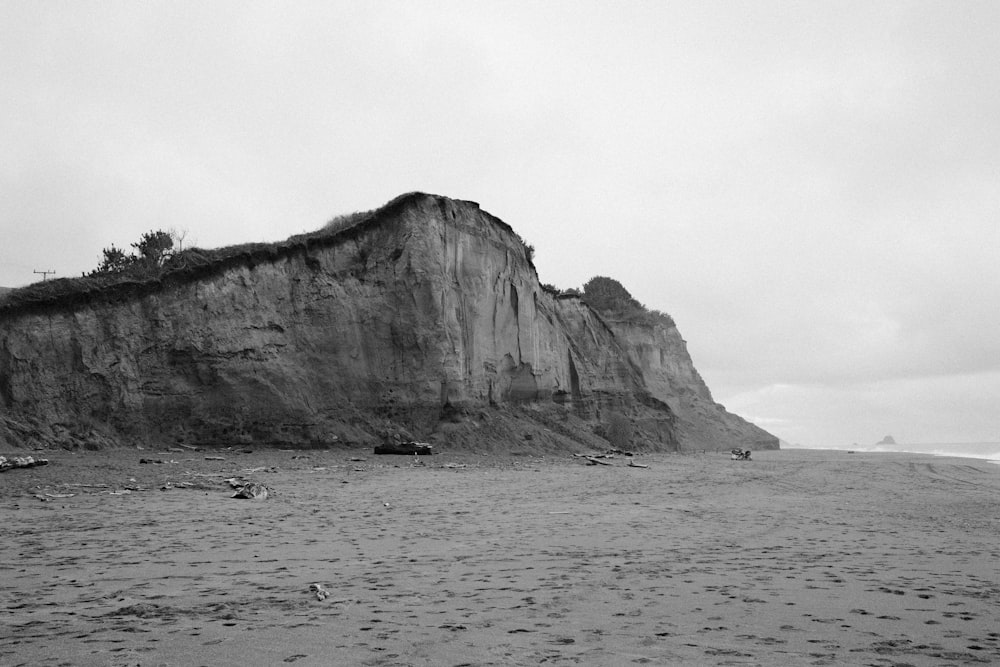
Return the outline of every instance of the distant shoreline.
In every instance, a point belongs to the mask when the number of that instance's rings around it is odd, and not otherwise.
[[[799,451],[824,451],[863,454],[906,454],[923,455],[948,458],[978,459],[994,463],[1000,463],[1000,442],[974,442],[970,443],[899,443],[892,445],[878,445],[837,448],[827,447],[819,448],[782,445],[782,451],[794,450]]]

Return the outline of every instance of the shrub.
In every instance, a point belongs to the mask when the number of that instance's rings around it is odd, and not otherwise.
[[[645,312],[645,308],[641,303],[634,299],[621,283],[611,278],[600,276],[594,276],[583,287],[585,300],[588,305],[602,312],[626,314],[636,312]]]
[[[91,275],[96,274],[110,273],[122,271],[129,267],[134,260],[134,256],[127,254],[122,250],[113,245],[109,248],[106,248],[102,250],[104,256],[101,262]]]
[[[602,276],[595,276],[583,286],[583,299],[592,308],[608,319],[653,325],[658,323],[668,326],[675,326],[673,319],[668,314],[658,311],[648,309],[634,298],[624,287],[621,283],[611,278]]]
[[[173,253],[174,239],[173,234],[160,230],[143,233],[138,242],[130,244],[139,254],[129,254],[113,245],[102,250],[103,258],[101,262],[91,275],[127,272],[146,275],[154,274]]]

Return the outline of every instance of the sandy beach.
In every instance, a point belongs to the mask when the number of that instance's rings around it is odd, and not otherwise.
[[[47,454],[51,465],[0,474],[0,506],[5,523],[0,552],[0,664],[7,665],[629,665],[959,665],[1000,663],[1000,467],[984,461],[914,455],[795,450],[758,452],[750,462],[730,461],[727,453],[638,456],[648,468],[597,466],[566,456],[444,454],[419,458],[374,456],[369,451],[124,451]],[[237,500],[225,479],[240,476],[268,485],[267,500]],[[309,585],[320,584],[330,595],[321,601]]]

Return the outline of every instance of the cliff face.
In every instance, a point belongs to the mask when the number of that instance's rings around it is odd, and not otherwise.
[[[682,450],[717,449],[720,443],[729,443],[747,450],[777,448],[777,441],[774,436],[734,414],[728,412],[713,400],[711,392],[694,366],[684,340],[676,327],[661,324],[641,325],[624,322],[609,322],[610,326],[634,363],[642,369],[646,388],[654,397],[665,402],[676,416],[678,424],[677,431]]]
[[[578,299],[560,299],[542,290],[521,241],[508,226],[468,202],[418,194],[401,197],[358,228],[332,242],[300,246],[261,261],[250,259],[189,280],[168,281],[154,290],[0,314],[0,441],[25,445],[96,446],[119,443],[228,445],[256,443],[301,445],[375,441],[392,434],[472,448],[517,438],[542,446],[599,445],[601,426],[612,412],[628,416],[635,425],[635,446],[659,449],[754,447],[769,436],[714,405],[677,332],[607,324]]]

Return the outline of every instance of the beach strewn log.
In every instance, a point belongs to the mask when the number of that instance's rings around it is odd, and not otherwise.
[[[48,460],[43,458],[37,458],[30,456],[16,456],[9,458],[4,456],[0,456],[0,472],[5,472],[9,470],[20,468],[31,468],[39,466],[43,466],[48,464]]]
[[[410,442],[398,442],[379,445],[374,448],[374,453],[380,455],[431,455],[433,452],[432,446],[426,443]]]

